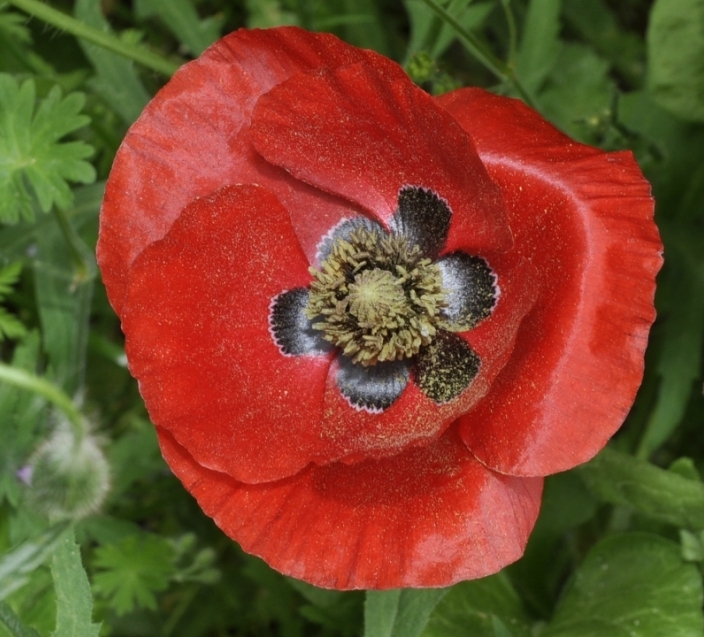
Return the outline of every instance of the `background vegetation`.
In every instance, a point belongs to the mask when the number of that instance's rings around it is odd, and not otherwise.
[[[704,559],[704,407],[702,376],[704,317],[704,0],[207,0],[51,0],[0,0],[0,637],[146,635],[156,637],[242,636],[491,637],[687,637],[703,634],[701,563]],[[244,554],[205,517],[164,464],[135,383],[127,372],[119,323],[106,300],[93,257],[102,189],[123,134],[172,71],[235,28],[282,24],[333,31],[352,44],[375,49],[401,62],[418,83],[434,94],[470,84],[528,99],[545,116],[576,139],[607,149],[632,149],[653,186],[666,257],[657,295],[658,319],[652,333],[644,384],[626,424],[609,448],[588,465],[548,479],[542,513],[524,558],[498,575],[443,591],[339,592],[319,590],[275,573],[259,560]],[[105,497],[98,513],[86,514]]]

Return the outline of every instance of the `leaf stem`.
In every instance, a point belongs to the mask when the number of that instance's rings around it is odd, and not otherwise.
[[[37,376],[26,371],[0,362],[0,381],[31,391],[41,396],[50,402],[64,413],[75,430],[77,443],[81,441],[87,432],[87,426],[84,418],[70,397],[53,384]]]
[[[117,37],[87,25],[74,18],[43,3],[38,0],[8,0],[9,3],[31,15],[55,27],[134,61],[150,69],[170,77],[181,66],[162,56],[148,50],[141,46],[129,44]]]
[[[514,14],[510,5],[510,0],[501,0],[501,4],[505,15],[509,33],[509,49],[507,65],[509,69],[514,69],[515,65],[517,46],[517,28]]]
[[[520,83],[513,68],[499,58],[480,40],[467,30],[444,8],[434,0],[422,0],[432,11],[453,28],[465,46],[476,59],[501,80],[511,84],[524,102],[534,107],[532,100]]]

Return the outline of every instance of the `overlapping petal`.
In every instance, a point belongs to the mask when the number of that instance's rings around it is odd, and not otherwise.
[[[343,589],[447,586],[461,580],[483,576],[497,571],[521,555],[539,509],[543,479],[520,479],[493,473],[475,460],[453,432],[428,446],[382,460],[370,460],[352,465],[337,464],[306,469],[295,477],[266,485],[245,485],[196,463],[168,432],[158,429],[162,453],[173,470],[209,516],[247,551],[260,556],[279,571],[323,587]]]
[[[428,95],[405,79],[389,82],[387,77],[368,65],[360,63],[332,70],[322,69],[314,73],[301,73],[282,83],[261,98],[253,112],[251,135],[256,149],[269,161],[288,170],[292,175],[325,191],[339,195],[363,207],[368,214],[388,225],[398,206],[399,191],[406,185],[430,188],[449,203],[453,215],[445,250],[461,249],[474,254],[505,250],[511,246],[511,235],[506,219],[502,195],[488,176],[473,147],[472,141],[447,112],[436,106]]]
[[[119,314],[124,299],[128,272],[134,260],[147,245],[163,237],[183,209],[196,197],[208,195],[227,184],[254,183],[271,187],[289,212],[303,250],[312,261],[321,234],[342,218],[361,213],[352,203],[311,188],[263,160],[250,148],[249,127],[252,111],[261,95],[283,81],[301,72],[319,68],[332,68],[362,62],[388,81],[406,77],[399,66],[380,55],[347,45],[329,34],[311,34],[295,27],[267,30],[238,31],[220,40],[196,60],[183,66],[150,103],[126,136],[119,150],[107,185],[102,209],[98,259],[111,302]]]
[[[173,434],[201,465],[251,483],[280,479],[298,471],[326,449],[321,434],[322,396],[331,356],[282,356],[272,337],[268,322],[271,301],[282,290],[308,284],[307,261],[299,246],[286,211],[275,197],[261,186],[227,186],[209,197],[195,200],[182,213],[164,238],[146,248],[132,266],[122,317],[131,372],[139,379],[141,392],[153,421]],[[275,253],[268,247],[275,241]]]
[[[478,89],[464,89],[438,100],[473,137],[483,162],[506,196],[516,251],[535,264],[541,283],[541,295],[520,329],[515,350],[484,401],[462,419],[462,436],[473,453],[491,468],[514,475],[545,475],[572,467],[593,457],[623,422],[641,380],[648,332],[654,318],[655,275],[661,266],[661,242],[652,220],[653,204],[648,185],[630,153],[607,153],[572,142],[518,101],[498,98]]]

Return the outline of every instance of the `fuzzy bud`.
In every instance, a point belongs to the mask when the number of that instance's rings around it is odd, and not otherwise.
[[[79,441],[75,430],[68,422],[60,421],[47,440],[42,443],[31,457],[29,463],[30,475],[28,493],[28,504],[41,513],[53,520],[64,519],[79,519],[97,511],[102,504],[109,488],[109,466],[94,436],[87,432]]]

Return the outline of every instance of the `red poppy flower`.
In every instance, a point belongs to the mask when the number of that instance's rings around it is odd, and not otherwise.
[[[539,509],[543,477],[592,458],[622,423],[641,379],[647,332],[653,320],[654,277],[662,261],[649,190],[630,153],[607,153],[572,142],[518,101],[467,88],[433,99],[415,86],[395,63],[326,35],[282,28],[233,33],[181,70],[154,99],[123,141],[105,192],[98,255],[110,299],[123,322],[129,361],[157,430],[166,462],[225,533],[281,571],[321,586],[343,588],[442,586],[495,572],[520,556]]]

